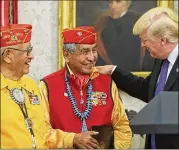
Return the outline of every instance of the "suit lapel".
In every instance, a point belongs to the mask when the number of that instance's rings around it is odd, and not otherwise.
[[[161,66],[162,64],[162,60],[156,60],[156,62],[154,66],[154,68],[151,75],[150,85],[149,90],[149,100],[150,100],[154,97],[154,93],[155,91],[156,85],[160,71]]]
[[[178,67],[178,57],[177,60],[176,60],[174,65],[170,73],[166,83],[165,90],[165,91],[169,91],[171,87],[175,82],[178,77],[179,68]]]

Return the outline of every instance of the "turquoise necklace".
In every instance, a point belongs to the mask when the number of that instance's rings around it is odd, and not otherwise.
[[[80,112],[78,108],[77,107],[76,101],[71,90],[71,89],[68,77],[65,74],[65,80],[67,93],[70,101],[71,102],[74,114],[82,121],[82,132],[84,132],[88,130],[87,127],[86,123],[86,119],[88,118],[92,108],[91,100],[92,88],[92,82],[90,82],[88,86],[87,95],[86,108],[84,112]]]

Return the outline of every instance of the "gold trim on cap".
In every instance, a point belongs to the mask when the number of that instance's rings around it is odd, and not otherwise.
[[[84,40],[91,36],[95,36],[97,34],[93,33],[89,35],[80,40],[78,43],[79,44]]]

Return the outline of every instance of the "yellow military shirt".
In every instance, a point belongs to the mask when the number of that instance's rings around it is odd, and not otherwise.
[[[36,140],[37,149],[38,148],[46,148],[45,143],[45,120],[44,109],[41,104],[41,98],[39,92],[38,87],[35,82],[31,79],[25,76],[24,76],[18,81],[16,81],[10,80],[6,78],[1,74],[1,148],[32,148],[32,138],[30,133],[27,129],[27,127],[25,123],[23,114],[20,108],[11,97],[10,94],[10,90],[14,88],[21,88],[25,96],[25,102],[27,110],[28,116],[32,121],[33,123],[33,130]],[[31,104],[30,101],[30,97],[28,96],[28,92],[38,96],[39,104]]]

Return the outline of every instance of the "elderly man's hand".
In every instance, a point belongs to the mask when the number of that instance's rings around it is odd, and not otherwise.
[[[80,149],[96,149],[100,148],[99,145],[99,143],[91,136],[93,135],[97,135],[98,133],[99,132],[92,131],[89,131],[85,132],[79,133],[75,135],[73,143],[75,147],[79,148]]]
[[[111,75],[113,67],[115,66],[113,65],[106,65],[104,66],[96,66],[97,71],[101,74],[107,75]]]

